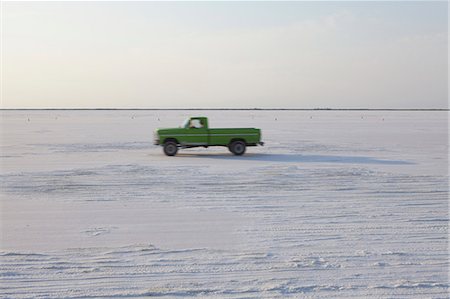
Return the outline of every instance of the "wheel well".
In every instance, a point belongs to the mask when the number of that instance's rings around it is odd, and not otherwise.
[[[241,141],[245,143],[246,144],[247,144],[245,140],[246,139],[240,138],[234,138],[230,140],[229,144],[230,146],[233,142],[237,141]]]
[[[168,138],[164,139],[164,140],[163,144],[167,142],[172,141],[176,143],[177,144],[179,144],[178,140],[174,138]]]

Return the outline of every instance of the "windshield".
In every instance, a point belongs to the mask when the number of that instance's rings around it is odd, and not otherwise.
[[[182,123],[181,128],[187,128],[189,126],[190,118],[186,118],[188,119],[184,119],[186,120]]]

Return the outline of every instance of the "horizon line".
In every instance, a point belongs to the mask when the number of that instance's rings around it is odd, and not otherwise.
[[[1,111],[9,111],[50,110],[72,110],[76,111],[79,110],[83,111],[96,110],[106,111],[111,110],[123,110],[125,111],[129,110],[166,111],[190,111],[194,110],[205,111],[223,111],[227,110],[232,111],[450,111],[450,108],[104,108],[98,107],[100,108],[0,108]]]

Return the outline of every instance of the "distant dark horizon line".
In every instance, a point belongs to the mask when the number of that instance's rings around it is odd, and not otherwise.
[[[202,111],[271,111],[450,111],[450,108],[0,108],[1,111],[37,111],[41,110],[58,111],[64,111],[68,110],[79,111],[89,111],[93,110],[108,111],[112,111],[116,110],[123,111],[137,110],[148,111],[195,111],[193,110]]]

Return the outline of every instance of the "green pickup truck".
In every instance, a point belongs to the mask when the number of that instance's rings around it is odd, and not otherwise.
[[[261,130],[253,128],[209,128],[207,117],[189,117],[179,128],[161,129],[156,129],[154,136],[154,144],[163,146],[164,153],[169,156],[175,156],[179,148],[205,147],[214,146],[226,146],[234,155],[244,155],[247,146],[255,146],[264,144],[261,140]]]

